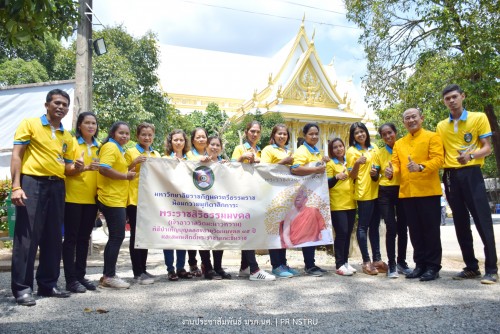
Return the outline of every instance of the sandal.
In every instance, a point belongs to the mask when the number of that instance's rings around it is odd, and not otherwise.
[[[171,281],[178,281],[179,278],[175,272],[176,271],[168,271],[168,280]]]
[[[190,272],[193,277],[200,277],[202,276],[202,272],[195,264],[194,266],[190,266]]]
[[[224,269],[218,269],[220,270],[216,270],[216,272],[220,277],[221,275],[222,279],[231,279],[232,276],[228,273],[223,270]]]
[[[187,272],[183,267],[183,269],[177,270],[177,276],[182,279],[191,279],[193,277],[191,273]]]

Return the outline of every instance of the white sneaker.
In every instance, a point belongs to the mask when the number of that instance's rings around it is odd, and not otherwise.
[[[345,276],[352,276],[353,274],[353,272],[349,270],[346,266],[347,265],[344,265],[337,269],[336,268],[336,272],[338,275]]]
[[[348,263],[345,263],[344,266],[350,271],[354,274],[357,273],[357,270]]]
[[[249,278],[250,280],[257,281],[263,280],[266,281],[272,281],[276,280],[276,277],[274,275],[270,274],[263,270],[259,270],[259,271],[255,273],[250,275]]]
[[[242,270],[239,271],[238,277],[249,277],[250,275],[250,269],[248,266],[246,269]]]
[[[154,278],[152,278],[148,275],[146,273],[142,273],[137,279],[137,282],[141,285],[149,285],[154,283],[155,282]]]
[[[100,287],[105,288],[124,289],[128,289],[130,286],[130,284],[126,282],[117,276],[116,275],[113,277],[104,277],[106,276],[101,277],[100,282]]]

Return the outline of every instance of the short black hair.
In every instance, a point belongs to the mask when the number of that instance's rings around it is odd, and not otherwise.
[[[304,126],[303,130],[303,134],[304,136],[307,135],[308,131],[313,127],[315,127],[318,131],[319,133],[319,128],[318,124],[314,123],[308,123]]]
[[[447,94],[453,91],[456,91],[460,93],[461,94],[465,92],[460,88],[460,86],[456,84],[450,84],[443,89],[442,93],[442,97],[443,97]]]
[[[68,93],[60,89],[54,89],[50,91],[49,91],[46,97],[46,103],[47,103],[51,102],[54,95],[60,95],[67,99],[68,101],[68,107],[70,103],[70,98]]]

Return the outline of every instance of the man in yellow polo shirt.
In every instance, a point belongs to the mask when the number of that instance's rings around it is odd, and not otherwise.
[[[409,133],[394,144],[392,158],[392,174],[400,176],[400,184],[399,197],[405,211],[410,237],[414,250],[415,269],[405,278],[420,278],[420,281],[429,281],[438,278],[441,267],[442,251],[440,236],[440,225],[441,215],[440,198],[442,194],[439,175],[439,170],[443,164],[444,156],[441,138],[436,133],[422,129],[422,125],[424,118],[420,110],[412,108],[403,112],[403,122]],[[392,178],[391,168],[386,168],[385,172],[388,179]]]
[[[66,170],[83,169],[83,162],[79,161],[72,162],[73,140],[69,132],[62,127],[61,120],[68,112],[70,101],[69,95],[62,90],[54,89],[47,94],[45,106],[46,114],[40,117],[24,119],[16,130],[11,162],[12,186],[12,201],[16,206],[16,221],[12,259],[11,286],[14,297],[19,305],[31,306],[36,304],[33,294],[33,276],[35,257],[39,246],[40,248],[39,263],[36,274],[39,296],[65,298],[70,294],[57,288],[57,282],[59,277],[62,246],[62,227],[64,219],[65,186],[64,179]]]
[[[473,246],[473,239],[470,224],[469,211],[472,216],[476,227],[484,245],[485,259],[485,273],[480,282],[484,284],[493,284],[497,282],[498,278],[497,258],[492,218],[487,198],[484,180],[481,171],[481,167],[484,163],[484,158],[491,153],[490,137],[492,133],[487,117],[484,113],[467,111],[462,105],[466,95],[458,85],[453,84],[446,87],[442,92],[443,100],[450,113],[449,117],[438,124],[437,133],[441,136],[445,150],[445,156],[443,180],[445,187],[446,197],[451,208],[457,237],[466,267],[452,278],[459,280],[477,278],[481,277],[478,262],[475,256]]]

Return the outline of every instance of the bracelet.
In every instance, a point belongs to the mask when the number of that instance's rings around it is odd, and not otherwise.
[[[23,188],[21,187],[14,187],[14,189],[13,187],[11,191],[13,192],[14,191],[20,190]]]

